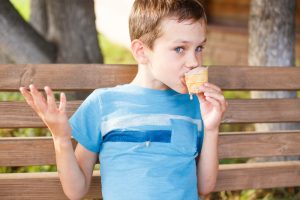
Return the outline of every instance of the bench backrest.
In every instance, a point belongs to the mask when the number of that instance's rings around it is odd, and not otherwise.
[[[32,83],[41,88],[46,85],[58,91],[90,91],[102,87],[108,87],[130,82],[138,71],[135,65],[70,64],[44,64],[38,65],[28,64],[26,65],[0,65],[0,91],[18,91],[19,86],[27,86]],[[300,186],[300,161],[286,161],[284,162],[248,163],[240,164],[221,164],[215,191],[248,189],[253,188],[268,188],[296,186]],[[300,155],[300,131],[286,131],[276,132],[221,132],[219,143],[219,158],[244,158],[274,156],[285,156]],[[257,67],[210,66],[209,71],[209,81],[227,90],[300,90],[300,68]],[[230,124],[239,123],[300,122],[300,99],[228,99],[229,107],[222,123]],[[0,174],[0,199],[66,199],[62,190],[57,173],[53,172],[40,172],[36,173],[22,173]],[[55,165],[55,159],[53,143],[51,138],[44,137],[22,138],[0,138],[0,166]],[[43,123],[25,102],[0,102],[0,128],[7,128],[46,127]],[[99,172],[95,171],[88,197],[95,198],[101,197]],[[69,101],[67,108],[70,117],[82,101]]]

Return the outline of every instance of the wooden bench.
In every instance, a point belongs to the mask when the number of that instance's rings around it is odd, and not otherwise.
[[[0,91],[18,91],[19,86],[27,86],[32,83],[41,88],[47,84],[57,91],[89,91],[101,87],[108,87],[130,82],[138,70],[135,65],[117,65],[83,64],[70,65],[66,64],[46,64],[36,65],[28,64],[26,65],[0,65]],[[300,161],[285,161],[281,162],[230,164],[221,164],[215,191],[248,189],[253,188],[268,188],[300,186]],[[257,133],[259,132],[221,132],[219,143],[219,158],[250,158],[258,156],[279,156],[300,155],[300,131],[290,131],[286,131]],[[209,70],[209,81],[218,85],[225,90],[300,90],[300,68],[277,68],[217,66],[211,66]],[[231,124],[236,123],[288,122],[300,122],[300,99],[229,99],[229,107],[223,122]],[[56,172],[39,172],[37,173],[22,173],[0,174],[0,199],[65,199],[58,176]],[[48,137],[23,138],[0,138],[0,166],[55,165],[55,160],[52,139]],[[43,123],[25,102],[0,102],[0,128],[46,127]],[[100,183],[100,173],[95,171],[88,197],[93,198],[101,198]],[[82,101],[69,101],[67,110],[70,117]]]

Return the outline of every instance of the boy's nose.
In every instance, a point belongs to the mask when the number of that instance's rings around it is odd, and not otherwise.
[[[195,55],[190,55],[188,58],[186,63],[186,67],[190,68],[194,68],[199,66],[200,62],[197,58],[197,56]]]

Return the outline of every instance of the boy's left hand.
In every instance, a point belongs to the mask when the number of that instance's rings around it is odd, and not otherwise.
[[[213,84],[209,83],[206,83],[199,88],[199,93],[197,94],[200,104],[201,112],[205,131],[218,131],[222,118],[228,106],[228,104],[225,99],[220,88]]]

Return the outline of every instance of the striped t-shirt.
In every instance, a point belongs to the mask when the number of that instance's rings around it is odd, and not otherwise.
[[[142,87],[131,84],[127,84],[110,88],[95,90],[82,104],[70,119],[73,137],[87,149],[95,153],[99,154],[102,189],[102,194],[105,200],[198,200],[196,166],[196,157],[200,151],[203,139],[203,124],[201,119],[199,102],[196,96],[191,101],[188,94],[180,94],[172,90],[156,90]]]

